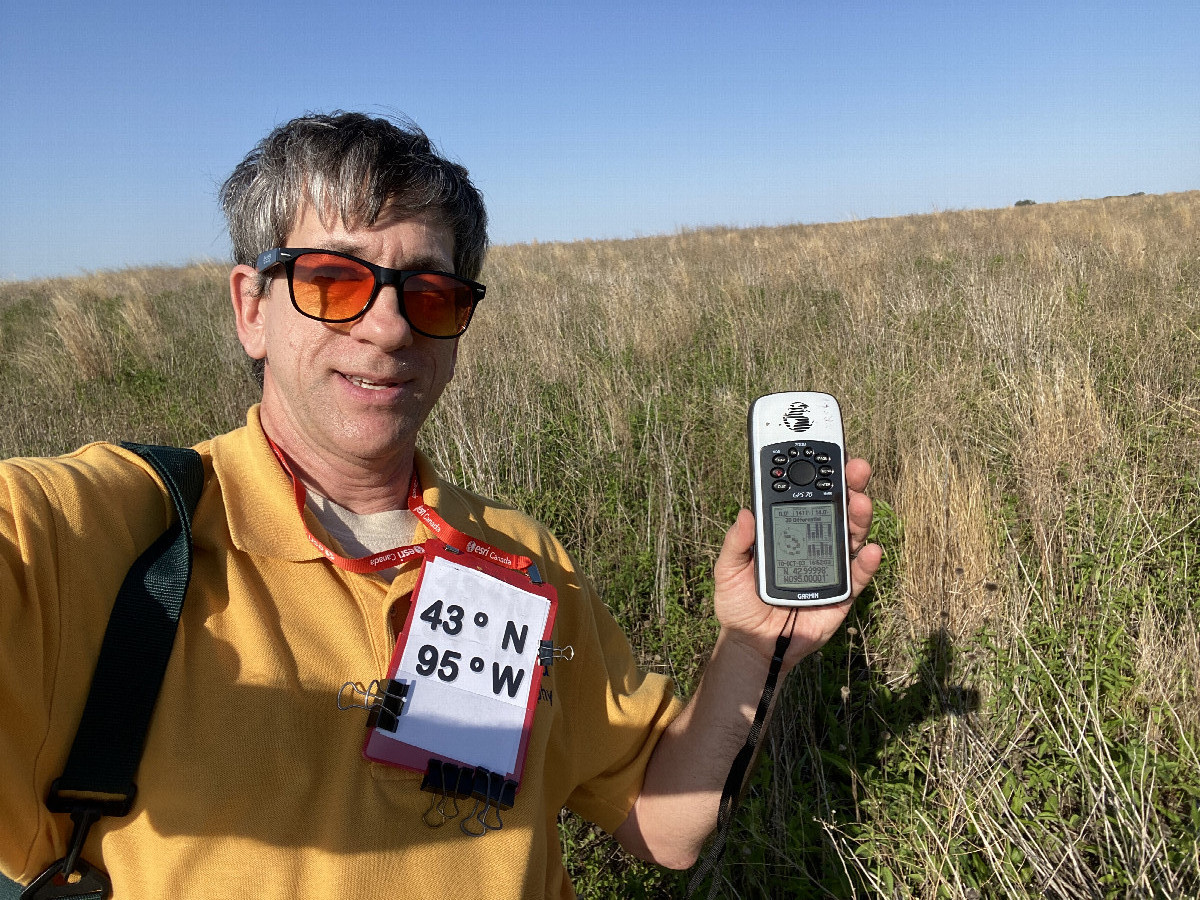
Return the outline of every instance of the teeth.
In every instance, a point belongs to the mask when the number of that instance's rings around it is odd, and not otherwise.
[[[354,384],[367,390],[383,390],[391,386],[389,384],[373,382],[356,376],[345,376]]]

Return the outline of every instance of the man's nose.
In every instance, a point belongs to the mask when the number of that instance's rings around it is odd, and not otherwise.
[[[358,339],[373,343],[385,351],[391,351],[411,344],[413,340],[413,332],[402,312],[400,295],[394,286],[385,285],[365,314],[353,323],[351,335]]]

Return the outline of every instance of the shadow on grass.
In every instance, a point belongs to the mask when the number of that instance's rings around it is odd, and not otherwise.
[[[940,627],[919,643],[907,678],[886,670],[866,649],[859,627],[842,629],[821,651],[800,664],[785,689],[761,762],[737,817],[718,890],[720,896],[800,898],[874,896],[874,889],[842,855],[848,845],[869,857],[871,842],[887,841],[888,822],[874,820],[880,803],[917,804],[934,773],[933,745],[927,733],[949,718],[967,716],[981,708],[980,692],[965,682],[961,659],[949,631]],[[869,623],[876,598],[871,590],[856,605],[858,627]]]

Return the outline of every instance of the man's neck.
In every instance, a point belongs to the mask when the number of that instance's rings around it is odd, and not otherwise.
[[[356,470],[344,473],[331,472],[328,466],[322,467],[322,478],[313,477],[308,469],[292,461],[293,471],[309,490],[315,492],[354,513],[362,515],[400,509],[407,509],[409,490],[413,469],[411,455],[407,466],[395,468],[393,476],[374,478],[373,473]]]
[[[366,514],[407,508],[409,491],[413,471],[414,441],[383,460],[347,458],[322,451],[285,429],[278,428],[264,418],[262,424],[266,434],[285,456],[294,476],[304,484],[307,490],[315,492],[344,508],[358,514]]]

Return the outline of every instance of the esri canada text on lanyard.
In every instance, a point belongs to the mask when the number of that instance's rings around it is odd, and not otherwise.
[[[551,639],[557,603],[556,590],[541,581],[529,558],[507,553],[458,531],[424,503],[415,468],[408,497],[409,510],[437,536],[419,545],[404,546],[358,559],[344,558],[327,547],[305,527],[307,538],[330,563],[347,571],[363,573],[401,566],[420,557],[421,563],[406,622],[397,639],[386,677],[365,688],[347,683],[337,701],[342,708],[361,707],[370,710],[363,754],[369,759],[424,773],[422,788],[433,795],[423,819],[435,828],[459,816],[459,801],[475,803],[459,825],[466,834],[478,836],[502,826],[501,812],[512,807],[520,782],[543,671],[563,652],[554,650]],[[276,445],[269,443],[291,480],[302,521],[307,492]],[[364,702],[344,704],[348,690]]]

